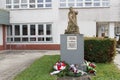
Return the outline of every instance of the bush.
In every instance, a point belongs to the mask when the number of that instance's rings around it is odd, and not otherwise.
[[[114,39],[104,38],[85,38],[84,43],[85,45],[84,46],[85,50],[84,48],[85,59],[92,62],[97,62],[102,63],[114,61],[113,60],[116,53],[116,47],[115,49],[116,45],[116,41]]]

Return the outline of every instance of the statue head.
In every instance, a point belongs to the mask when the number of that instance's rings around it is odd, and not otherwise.
[[[69,8],[70,12],[75,12],[76,16],[78,13],[78,11],[74,11],[73,7],[71,7]]]
[[[73,8],[74,7],[70,7],[69,9],[72,13],[74,11]]]

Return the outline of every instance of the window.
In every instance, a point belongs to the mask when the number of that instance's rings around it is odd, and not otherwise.
[[[100,6],[100,0],[94,0],[93,6],[98,7]]]
[[[102,6],[106,7],[110,5],[109,4],[108,2],[102,2]]]
[[[6,0],[6,4],[11,4],[11,0]]]
[[[31,42],[35,42],[36,41],[36,37],[31,37],[30,40]]]
[[[60,0],[60,8],[64,8],[75,7],[79,8],[80,7],[109,7],[110,1],[108,0]]]
[[[22,40],[22,42],[28,42],[28,37],[23,37]]]
[[[28,29],[27,25],[23,25],[22,28],[22,32],[23,34],[21,35],[28,35],[28,31],[27,27]]]
[[[9,37],[7,37],[7,42],[13,42],[13,38]]]
[[[76,4],[78,7],[82,7],[83,5],[83,3],[78,3]]]
[[[24,42],[22,43],[27,42],[43,42],[41,43],[46,42],[52,42],[53,41],[52,34],[52,24],[18,24],[20,25],[16,24],[18,25],[9,25],[7,28],[7,42],[10,43],[8,42],[12,43],[10,42],[15,43],[13,42],[17,43],[15,42],[19,43],[20,41],[20,43]]]
[[[37,8],[51,8],[52,6],[52,0],[6,0],[6,8],[9,9],[24,9]]]
[[[74,5],[74,3],[68,3],[68,6],[73,7]]]
[[[87,7],[91,7],[92,5],[92,3],[90,2],[86,2],[85,5]]]
[[[48,37],[47,36],[46,41],[52,41],[52,37]]]
[[[60,3],[60,7],[66,7],[66,3]]]
[[[27,2],[27,0],[21,0],[21,8],[27,8],[28,7]]]
[[[12,35],[13,31],[12,25],[8,25],[7,28],[7,36],[10,36],[8,37],[7,37],[7,41],[10,42],[14,41],[13,40],[12,36],[13,34]]]
[[[81,7],[83,6],[83,0],[77,0],[76,5],[76,6]]]
[[[39,36],[38,41],[45,41],[44,37],[40,37]]]
[[[27,4],[21,4],[21,8],[27,8]]]
[[[35,35],[36,33],[36,29],[35,25],[30,25],[30,35]]]
[[[27,3],[27,0],[21,0],[21,3]]]
[[[51,24],[47,24],[46,27],[46,33],[47,35],[51,35]]]
[[[29,8],[35,8],[35,4],[31,4],[30,3]]]
[[[92,0],[85,0],[85,4],[84,2],[85,7],[92,7]]]
[[[72,2],[76,1],[74,0],[68,0],[69,3]]]
[[[119,34],[120,36],[120,27],[115,27],[115,34],[118,35]]]
[[[10,5],[6,5],[7,10],[8,9],[11,9],[13,7]]]
[[[45,4],[45,7],[51,7],[51,4]]]
[[[35,0],[29,0],[29,3],[35,3]]]
[[[48,8],[52,6],[51,3],[52,5],[51,0],[45,0],[45,7],[47,7]]]
[[[51,0],[44,0],[47,2],[51,2]]]
[[[7,26],[7,34],[8,36],[12,36],[12,25],[8,25],[10,26]]]
[[[80,2],[84,0],[82,0],[77,0],[77,2]]]
[[[100,4],[101,3],[98,2],[94,3],[94,6],[100,6]]]
[[[10,0],[6,0],[6,8],[10,9],[11,7],[12,9],[11,3],[13,2]]]
[[[120,23],[116,23],[115,26],[115,34],[116,36],[120,35]]]
[[[45,1],[43,0],[37,0],[38,3],[43,3]]]
[[[109,27],[107,23],[105,24],[106,23],[100,25],[100,32],[102,37],[108,37],[109,33]]]
[[[15,37],[14,40],[16,42],[20,42],[21,40],[21,38],[19,37]]]
[[[19,0],[13,0],[14,3],[19,3]]]
[[[19,8],[19,5],[14,5],[13,9],[14,8]]]
[[[15,25],[14,28],[15,28],[14,33],[15,31],[15,35],[20,35],[20,26],[19,25]]]
[[[38,4],[38,6],[37,4],[38,8],[42,8],[43,6],[43,4]]]
[[[43,30],[44,26],[42,25],[38,25],[38,35],[44,35],[44,28]]]
[[[60,2],[66,2],[66,0],[60,0]]]

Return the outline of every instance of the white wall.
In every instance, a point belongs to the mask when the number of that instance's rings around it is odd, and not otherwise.
[[[33,9],[17,10],[11,10],[10,13],[10,23],[22,23],[37,22],[45,22],[56,21],[58,17],[62,17],[62,20],[65,20],[66,18],[66,16],[64,16],[68,13],[68,9],[60,9],[59,6],[59,0],[53,0],[52,8],[50,9]],[[118,0],[111,0],[110,5],[110,7],[104,8],[79,8],[75,9],[79,12],[78,16],[79,20],[84,21],[110,21],[108,22],[113,21],[120,21],[120,15],[119,17],[120,11],[120,1]]]
[[[0,27],[0,45],[3,45],[3,30],[1,24]]]
[[[45,9],[47,8],[39,9],[27,9],[23,10],[25,9],[19,10],[20,9],[16,10],[11,10],[10,13],[10,23],[38,23],[51,22],[55,22],[57,20],[59,12],[58,14],[58,5],[59,7],[58,2],[57,0],[51,0],[54,1],[52,3],[52,5],[53,3],[52,8],[49,8]]]
[[[52,26],[53,32],[53,37],[54,43],[59,43],[60,41],[60,34],[64,34],[64,30],[67,28],[68,20],[67,13],[68,15],[68,9],[60,9],[59,6],[59,0],[51,0],[53,1],[52,4],[52,8],[48,9],[30,9],[20,10],[18,9],[14,10],[10,10],[10,21],[11,25],[13,22],[13,24],[18,23],[18,24],[23,23],[41,23],[52,22],[53,24],[53,28]],[[106,8],[79,8],[75,9],[79,12],[78,15],[78,24],[80,28],[80,33],[83,34],[85,35],[83,36],[95,36],[96,34],[96,22],[111,22],[120,21],[120,0],[110,0],[111,2],[110,7]],[[1,1],[0,5],[1,3],[0,7],[5,8],[5,5],[3,5],[5,2],[5,0],[0,0]]]
[[[60,9],[59,6],[59,0],[52,0],[52,8],[50,9],[32,9],[18,10],[20,9],[16,10],[11,10],[10,13],[10,18],[11,16],[10,21],[12,23],[21,23],[36,22],[44,22],[55,21],[59,14],[60,13],[61,15],[61,13],[65,14],[64,13],[66,14],[68,11],[68,9]],[[79,16],[77,17],[79,17],[81,21],[120,21],[120,7],[119,3],[120,5],[120,0],[110,0],[110,7],[106,8],[77,8],[78,12],[79,12]],[[5,8],[5,0],[0,0],[0,8]],[[63,19],[64,21],[64,16]]]
[[[79,22],[80,33],[85,35],[83,36],[86,37],[95,37],[96,35],[96,22],[92,21],[86,22],[88,21],[84,22],[86,21],[83,22],[82,20],[81,22]]]
[[[6,0],[0,0],[0,9],[5,9],[5,6]]]
[[[53,15],[55,15],[53,10],[49,9],[44,9],[46,10],[20,10],[10,11],[10,23],[33,23],[42,22],[40,23],[47,22],[53,22],[55,20],[56,16]]]
[[[91,21],[87,22],[89,21],[78,21],[78,25],[80,30],[80,34],[84,34],[84,37],[91,37],[96,36],[96,22]],[[59,22],[58,20],[58,23],[55,24],[54,27],[57,27],[53,29],[54,34],[55,32],[54,38],[55,36],[54,40],[55,38],[55,43],[60,43],[60,34],[64,34],[65,29],[67,29],[67,24],[68,26],[67,20],[63,20]]]

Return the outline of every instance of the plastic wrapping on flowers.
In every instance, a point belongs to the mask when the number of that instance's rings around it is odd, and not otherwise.
[[[49,74],[52,75],[57,75],[59,77],[69,76],[72,77],[78,77],[83,75],[87,75],[88,73],[91,74],[96,74],[96,69],[95,71],[96,65],[93,63],[85,61],[85,63],[87,67],[87,71],[85,72],[81,70],[79,70],[77,64],[73,64],[69,65],[63,61],[60,61],[56,62],[54,66],[53,65],[54,71]]]

